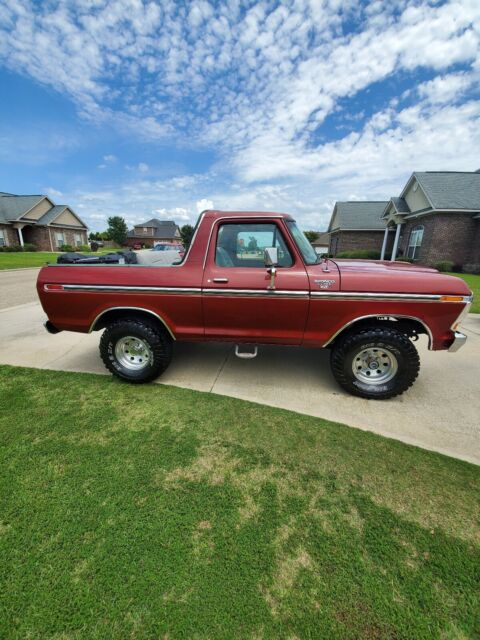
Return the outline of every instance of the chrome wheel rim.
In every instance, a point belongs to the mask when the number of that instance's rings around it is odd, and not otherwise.
[[[369,347],[358,352],[354,355],[352,363],[352,369],[354,377],[362,383],[372,385],[378,385],[387,383],[395,376],[398,370],[398,364],[396,356],[388,349],[376,347]]]
[[[140,338],[131,336],[126,336],[117,341],[115,348],[115,357],[120,364],[127,369],[136,371],[146,368],[153,360],[153,353],[148,343],[144,340]]]

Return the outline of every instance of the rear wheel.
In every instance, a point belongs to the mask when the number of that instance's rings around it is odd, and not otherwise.
[[[340,385],[351,394],[370,399],[387,399],[399,395],[408,389],[413,383],[418,375],[420,366],[418,352],[406,335],[396,329],[383,327],[364,328],[357,333],[348,334],[335,345],[331,353],[331,366],[334,377]]]
[[[165,371],[170,363],[172,356],[172,339],[162,327],[135,319],[118,320],[107,326],[100,340],[100,354],[103,361],[108,370],[118,377],[133,383],[143,383],[152,381]]]

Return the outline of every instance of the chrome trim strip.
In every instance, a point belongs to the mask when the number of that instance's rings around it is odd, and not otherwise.
[[[443,296],[453,296],[453,294],[418,294],[351,292],[316,291],[300,290],[239,289],[231,288],[210,288],[190,287],[144,286],[116,285],[96,285],[62,284],[63,291],[72,291],[76,290],[98,292],[128,292],[176,294],[211,295],[226,295],[250,297],[263,297],[267,296],[320,299],[333,300],[355,300],[413,302],[450,302],[456,304],[462,303],[469,305],[472,300],[472,296],[463,296],[461,301],[442,301]],[[49,289],[49,284],[44,284],[44,290],[54,293],[62,292],[61,290]]]
[[[273,290],[265,289],[246,289],[206,288],[202,290],[204,295],[219,295],[223,296],[228,295],[250,297],[281,297],[304,298],[309,298],[309,291],[303,290],[281,290],[277,289]]]
[[[64,290],[73,290],[111,292],[146,292],[180,294],[200,294],[202,290],[199,288],[166,287],[144,286],[103,285],[63,285]]]
[[[376,313],[378,314],[373,314],[361,316],[355,318],[346,323],[331,336],[327,342],[322,345],[322,349],[323,348],[327,347],[343,330],[359,321],[366,319],[373,318],[377,318],[382,317],[407,319],[416,321],[420,323],[425,329],[429,338],[429,351],[433,343],[433,336],[431,331],[428,325],[418,317],[411,316],[400,314],[386,314],[384,315]]]
[[[311,296],[315,298],[321,298],[344,299],[348,300],[357,299],[379,299],[383,300],[416,301],[439,301],[443,295],[439,294],[408,294],[394,293],[352,292],[333,292],[329,291],[325,292],[321,291],[312,291]]]
[[[148,309],[140,307],[111,307],[106,309],[96,316],[94,320],[90,325],[88,333],[91,333],[94,329],[95,325],[102,316],[111,311],[122,310],[126,310],[141,311],[152,315],[156,318],[162,323],[174,341],[176,338],[174,334],[164,319],[156,313]]]

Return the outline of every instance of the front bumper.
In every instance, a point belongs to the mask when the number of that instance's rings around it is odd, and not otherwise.
[[[448,349],[449,352],[455,352],[459,350],[465,343],[467,339],[467,336],[460,332],[456,331],[454,333],[454,339],[452,343]]]

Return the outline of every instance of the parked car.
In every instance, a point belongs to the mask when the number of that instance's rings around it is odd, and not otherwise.
[[[462,279],[444,274],[430,268],[399,262],[323,259],[318,256],[291,216],[277,213],[206,211],[200,217],[188,252],[182,263],[169,266],[139,266],[49,265],[40,270],[37,283],[38,294],[48,318],[46,328],[52,333],[64,330],[83,332],[104,330],[100,342],[100,353],[106,367],[116,376],[135,383],[151,381],[163,372],[172,360],[172,341],[230,341],[237,343],[236,354],[244,358],[257,356],[258,344],[274,344],[331,349],[331,369],[338,383],[350,393],[366,398],[385,399],[401,394],[413,384],[419,372],[419,357],[414,343],[422,333],[428,337],[429,349],[455,351],[465,343],[467,337],[459,331],[460,322],[472,302],[472,294]],[[244,246],[266,246],[263,257],[256,252],[245,254]]]
[[[174,251],[178,252],[180,260],[185,256],[185,250],[183,246],[179,244],[173,243],[157,243],[152,249],[152,251],[163,251],[161,252],[170,251]]]

